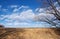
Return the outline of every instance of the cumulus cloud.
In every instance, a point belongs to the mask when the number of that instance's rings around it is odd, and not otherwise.
[[[10,6],[13,8],[13,7],[16,7],[13,10],[12,14],[9,14],[9,15],[0,15],[0,20],[4,20],[6,25],[15,26],[16,25],[16,26],[20,26],[20,25],[30,25],[30,23],[34,22],[33,23],[36,22],[36,24],[37,24],[36,27],[37,27],[37,25],[39,25],[39,23],[38,22],[40,22],[41,23],[42,21],[46,20],[47,17],[49,20],[53,20],[56,19],[55,16],[53,14],[50,14],[49,13],[48,14],[46,13],[46,9],[45,8],[37,8],[35,11],[37,13],[39,12],[39,14],[34,14],[34,13],[32,9],[29,9],[29,7],[28,6],[21,6],[17,8],[17,6],[15,5]],[[19,12],[22,9],[22,12]],[[25,11],[24,9],[26,9]],[[56,22],[56,21],[53,21]],[[4,10],[5,11],[5,9]],[[18,12],[16,13],[16,12]],[[38,23],[38,24],[37,23]]]
[[[33,19],[35,15],[32,10],[29,9],[29,10],[21,12],[20,14],[18,13],[12,13],[14,14],[4,16],[3,18],[5,18],[13,20],[17,20],[24,21],[33,20]]]
[[[5,24],[9,26],[7,27],[11,26],[14,27],[12,26],[17,26],[15,27],[20,26],[21,27],[22,26],[29,25],[29,23],[25,22],[13,21],[15,22],[9,22]]]
[[[35,21],[43,21],[47,20],[46,18],[50,19],[49,20],[52,20],[56,19],[54,15],[52,14],[40,13],[41,14],[37,15],[36,14]]]
[[[26,10],[28,11],[23,11],[20,15],[21,18],[24,19],[30,19],[31,20],[32,18],[32,21],[35,15],[32,10]]]
[[[34,18],[35,15],[31,9],[27,9],[29,10],[23,11],[20,13],[14,13],[7,15],[2,15],[0,16],[0,20],[4,20],[7,26],[8,25],[30,25],[28,23],[32,22]]]

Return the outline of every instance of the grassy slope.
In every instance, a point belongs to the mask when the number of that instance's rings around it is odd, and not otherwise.
[[[60,35],[56,34],[58,32],[54,33],[56,32],[54,30],[56,29],[44,28],[35,28],[31,29],[33,28],[27,28],[29,29],[25,28],[26,29],[22,28],[24,29],[12,28],[5,28],[7,29],[3,28],[0,28],[0,39],[60,39]]]

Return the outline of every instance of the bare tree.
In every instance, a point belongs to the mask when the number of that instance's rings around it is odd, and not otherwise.
[[[36,21],[43,21],[43,22],[47,22],[48,24],[51,24],[52,26],[55,26],[55,28],[52,29],[55,32],[55,34],[60,36],[60,26],[59,23],[60,23],[60,0],[42,0],[43,1],[42,3],[43,3],[43,5],[46,8],[46,14],[51,14],[51,18],[53,14],[56,19],[52,20],[49,19],[49,17],[47,15],[45,16],[43,15],[43,16],[40,15],[40,16],[37,16],[35,18]],[[57,2],[58,5],[59,5],[58,7],[59,7],[59,9],[57,9],[57,6],[55,6],[55,4],[53,4]],[[53,21],[58,20],[56,22]],[[44,17],[41,19],[41,17]],[[58,21],[58,23],[56,23]],[[59,37],[58,39],[60,39]],[[41,0],[40,0],[41,1]],[[45,6],[46,6],[46,7]],[[45,14],[45,13],[44,13]],[[58,25],[58,26],[57,25]],[[59,26],[59,27],[58,26]]]
[[[47,6],[45,7],[46,8],[46,10],[48,10],[49,11],[48,14],[53,14],[56,17],[56,19],[54,19],[53,21],[51,20],[48,17],[44,17],[46,20],[43,20],[44,22],[46,22],[52,25],[52,26],[58,27],[56,25],[60,26],[58,23],[54,22],[54,20],[58,20],[60,24],[60,9],[57,9],[57,6],[55,6],[55,4],[53,4],[57,2],[58,5],[59,5],[60,8],[60,0],[42,0],[43,1],[42,4],[43,4],[43,6]],[[42,21],[40,19],[37,20]],[[41,0],[40,0],[41,1]],[[46,11],[47,12],[47,11]],[[46,14],[47,14],[47,13]]]
[[[60,12],[56,9],[56,5],[55,7],[54,4],[53,0],[47,0],[48,3],[54,11],[56,13],[53,13],[58,20],[60,20],[60,14],[59,16]],[[59,2],[60,1],[55,1],[58,2],[58,3],[60,6]]]

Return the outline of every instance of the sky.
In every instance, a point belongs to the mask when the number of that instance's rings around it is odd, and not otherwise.
[[[35,18],[37,15],[41,15],[40,18],[42,15],[40,13],[45,13],[45,7],[42,6],[42,1],[39,2],[39,1],[36,0],[0,0],[0,24],[4,25],[5,27],[49,27],[50,25],[48,23],[45,22],[35,21],[36,18]],[[39,11],[39,12],[36,11]],[[41,12],[39,13],[39,12]],[[43,7],[43,8],[42,7]],[[45,15],[44,16],[45,16]]]

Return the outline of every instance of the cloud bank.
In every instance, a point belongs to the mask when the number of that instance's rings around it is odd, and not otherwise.
[[[52,21],[56,19],[55,16],[53,14],[46,13],[47,10],[45,8],[36,8],[35,12],[39,14],[35,14],[32,9],[29,8],[29,6],[17,6],[17,5],[11,5],[11,6],[9,6],[11,9],[13,9],[11,14],[6,14],[6,15],[0,15],[0,23],[6,25],[6,27],[13,27],[14,25],[15,27],[19,27],[20,26],[20,27],[44,27],[45,26],[45,27],[49,27],[49,24],[48,23],[44,22],[46,19],[45,17],[47,17],[48,19],[52,20]],[[7,10],[9,10],[9,9],[2,9],[2,11],[7,12]],[[54,22],[58,23],[57,21],[54,21]],[[13,8],[14,8],[14,9]],[[22,10],[22,11],[21,10]],[[4,22],[4,23],[3,22]]]

